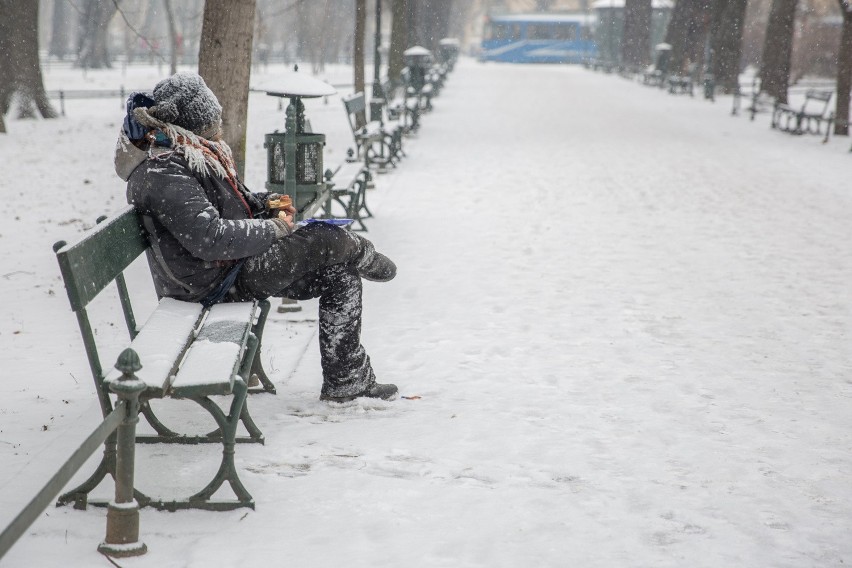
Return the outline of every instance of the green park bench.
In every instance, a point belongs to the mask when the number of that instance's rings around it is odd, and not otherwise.
[[[377,120],[368,121],[366,117],[366,100],[363,91],[342,98],[357,151],[358,157],[363,158],[368,167],[376,167],[380,169],[395,165],[397,160],[397,134],[384,128],[381,122]]]
[[[664,78],[664,73],[654,65],[648,65],[642,72],[642,83],[649,86],[659,87],[663,84]]]
[[[830,111],[830,102],[833,94],[831,90],[808,89],[805,93],[805,98],[801,107],[795,108],[790,105],[776,102],[774,106],[771,127],[786,132],[797,135],[808,134],[824,135],[824,142],[828,141],[832,124],[834,120],[834,113]]]
[[[344,217],[352,219],[357,228],[353,227],[354,230],[368,231],[363,220],[373,216],[366,204],[366,189],[371,177],[369,169],[363,162],[355,158],[354,152],[350,149],[348,158],[334,169],[326,170],[325,175],[326,182],[330,185],[330,197],[323,208],[326,217]],[[332,202],[337,203],[343,210],[342,214],[336,216]]]
[[[412,109],[406,103],[406,98],[404,86],[386,77],[380,84],[380,90],[382,94],[380,101],[382,113],[386,124],[389,124],[394,135],[399,137],[396,149],[400,158],[405,156],[402,146],[403,137],[411,133],[413,129]]]
[[[668,86],[668,92],[671,94],[687,94],[694,97],[694,86],[697,80],[699,69],[698,65],[694,63],[690,63],[687,68],[685,74],[679,75],[669,75],[666,79]]]
[[[754,121],[757,114],[768,112],[772,112],[775,106],[775,98],[761,89],[761,81],[759,76],[755,76],[750,83],[745,85],[737,83],[733,98],[733,105],[731,114],[735,116],[739,114],[741,104],[744,98],[747,102],[748,106],[744,109],[749,113],[750,120]]]
[[[276,392],[263,369],[259,356],[263,329],[270,306],[268,301],[217,304],[205,310],[201,304],[162,298],[144,325],[137,325],[124,274],[125,269],[150,248],[143,220],[131,205],[112,217],[99,219],[99,224],[71,245],[59,240],[54,246],[71,307],[77,318],[103,416],[107,416],[114,406],[108,386],[122,375],[117,369],[103,369],[94,332],[86,307],[115,282],[130,341],[128,346],[138,354],[142,367],[135,375],[146,384],[140,398],[140,411],[157,434],[136,437],[136,443],[215,443],[223,446],[220,467],[208,484],[187,498],[166,501],[134,491],[139,506],[150,506],[165,510],[188,509],[229,510],[240,507],[254,507],[253,498],[241,483],[233,460],[236,442],[264,443],[263,435],[250,416],[246,403],[248,392]],[[155,413],[150,401],[165,398],[191,401],[199,405],[213,417],[216,429],[207,434],[190,435],[169,429]],[[115,435],[106,440],[103,459],[94,473],[81,485],[59,497],[58,505],[74,503],[76,507],[107,504],[87,498],[107,475],[115,476]],[[227,480],[237,500],[214,500],[213,496]],[[226,411],[212,400],[213,396],[231,397]],[[241,422],[249,436],[236,436]],[[256,381],[259,386],[248,387]]]

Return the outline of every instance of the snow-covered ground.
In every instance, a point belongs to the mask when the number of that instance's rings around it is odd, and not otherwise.
[[[770,130],[767,117],[731,117],[729,96],[712,104],[569,66],[504,66],[461,61],[398,170],[380,177],[368,198],[374,214],[368,236],[400,266],[396,281],[365,286],[364,341],[380,380],[397,383],[408,400],[331,405],[317,401],[321,379],[312,303],[296,316],[274,313],[265,334],[266,363],[280,394],[251,396],[252,415],[266,435],[266,446],[239,445],[236,457],[242,480],[257,501],[257,511],[169,513],[141,510],[141,538],[149,548],[147,556],[117,561],[123,567],[271,566],[430,567],[827,567],[852,563],[852,169],[849,138],[795,137]],[[0,289],[4,316],[0,322],[0,528],[17,513],[100,420],[88,367],[50,245],[69,240],[124,203],[123,186],[111,170],[112,147],[123,114],[120,100],[66,101],[67,117],[54,121],[10,121],[0,144],[4,173],[0,181]],[[3,560],[1,566],[110,566],[95,550],[105,531],[105,510],[50,507]],[[207,481],[219,461],[216,447],[147,447],[137,453],[137,487],[155,495],[182,495]],[[276,100],[257,92],[250,98],[248,185],[261,191],[266,174],[262,134],[284,126]],[[47,88],[150,88],[160,76],[155,68],[97,73],[50,69]],[[328,134],[326,164],[342,160],[351,137],[339,97],[306,103],[314,130]],[[109,364],[125,340],[117,309],[106,301],[93,316]],[[139,265],[129,279],[141,306],[154,305],[146,266]],[[326,77],[333,83],[347,80],[344,68]],[[186,404],[165,410],[181,421]],[[81,481],[96,463],[96,457],[76,477]]]

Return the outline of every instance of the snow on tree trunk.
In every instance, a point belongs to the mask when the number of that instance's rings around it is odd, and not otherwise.
[[[40,116],[44,118],[54,118],[58,115],[48,100],[44,87],[38,52],[38,18],[39,2],[18,3],[13,0],[0,0],[0,13],[6,14],[0,25],[0,52],[3,56],[0,60],[0,76],[4,77],[0,84],[0,114],[7,113],[12,105],[17,106],[18,118],[34,118]]]
[[[652,4],[651,0],[626,0],[624,12],[624,22],[623,37],[621,45],[623,64],[629,67],[644,67],[650,63]]]
[[[781,103],[787,103],[787,92],[789,83],[796,7],[798,0],[773,0],[770,12],[764,44],[762,60],[760,72],[761,90],[774,97]]]
[[[835,113],[836,119],[834,133],[838,135],[849,135],[850,90],[852,89],[852,2],[848,0],[839,0],[843,17],[843,24],[840,45],[838,51],[836,107]]]
[[[204,9],[199,56],[199,73],[216,96],[223,108],[223,137],[231,147],[239,174],[244,177],[248,96],[256,2],[252,0],[206,0]]]

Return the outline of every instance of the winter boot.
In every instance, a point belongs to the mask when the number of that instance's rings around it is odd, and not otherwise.
[[[377,282],[386,282],[392,280],[396,274],[396,266],[388,257],[376,251],[372,243],[364,238],[364,251],[356,266],[359,276],[364,279]]]
[[[398,394],[398,389],[396,385],[390,384],[384,384],[374,383],[373,385],[361,393],[355,395],[343,396],[331,396],[324,393],[320,394],[320,400],[324,401],[342,403],[351,401],[361,397],[370,398],[376,398],[384,400],[395,400]]]

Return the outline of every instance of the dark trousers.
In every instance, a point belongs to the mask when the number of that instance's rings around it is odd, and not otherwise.
[[[360,342],[362,305],[362,282],[355,266],[367,249],[373,247],[369,241],[349,231],[326,224],[316,223],[305,226],[287,237],[278,240],[266,252],[248,259],[242,269],[235,285],[240,296],[249,296],[260,299],[272,296],[303,300],[319,298],[319,339],[323,380],[322,393],[332,396],[349,396],[361,393],[376,382],[369,358]]]

